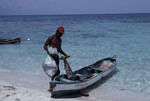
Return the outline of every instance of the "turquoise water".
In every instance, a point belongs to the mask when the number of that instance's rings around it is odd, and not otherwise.
[[[68,60],[73,70],[75,70],[93,63],[100,59],[116,55],[117,57],[117,65],[115,70],[112,75],[114,75],[105,82],[111,84],[115,88],[123,90],[126,89],[135,92],[146,93],[150,94],[150,31],[150,14],[110,14],[106,15],[68,15],[46,16],[0,16],[0,38],[6,38],[21,37],[22,41],[21,44],[0,45],[0,71],[12,71],[28,73],[39,75],[45,75],[45,74],[41,66],[43,62],[47,55],[43,48],[44,43],[48,37],[54,34],[57,28],[57,27],[61,25],[65,27],[65,33],[62,37],[62,48],[67,54],[71,56]],[[61,73],[65,73],[62,61],[60,64]]]

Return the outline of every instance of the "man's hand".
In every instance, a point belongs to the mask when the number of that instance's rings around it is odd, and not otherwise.
[[[64,60],[68,58],[69,57],[71,56],[68,55],[64,55],[66,56],[62,56],[60,59]]]
[[[51,56],[51,55],[47,49],[47,54]]]
[[[71,56],[68,55],[65,55],[64,57],[65,59]]]

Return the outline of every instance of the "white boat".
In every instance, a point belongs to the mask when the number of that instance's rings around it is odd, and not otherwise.
[[[114,57],[110,57],[108,58],[107,58],[100,60],[93,64],[82,68],[78,70],[74,71],[72,77],[68,79],[68,75],[64,74],[62,74],[54,78],[54,80],[50,82],[51,96],[52,97],[60,97],[67,94],[80,91],[83,89],[84,89],[98,81],[102,78],[106,76],[111,72],[113,71],[117,63],[116,62],[116,58]]]

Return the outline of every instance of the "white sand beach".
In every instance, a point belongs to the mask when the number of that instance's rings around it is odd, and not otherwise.
[[[108,87],[111,85],[105,83],[101,84],[100,82],[89,88],[84,91],[89,93],[89,97],[82,96],[79,94],[74,94],[68,95],[64,97],[60,98],[51,98],[50,92],[48,91],[49,89],[49,78],[46,76],[42,77],[34,75],[25,74],[13,72],[0,72],[0,101],[71,101],[69,100],[74,101],[149,101],[150,97],[142,94],[143,93],[138,93],[124,90],[120,90],[112,87]]]
[[[51,98],[50,92],[48,91],[49,89],[49,83],[48,85],[49,78],[45,76],[46,77],[42,77],[34,75],[30,75],[24,74],[13,72],[0,72],[0,101],[55,101],[55,99]],[[73,101],[77,101],[78,100],[70,99]],[[57,99],[58,101],[60,100],[62,101],[62,99]],[[67,101],[67,99],[64,100]]]
[[[46,101],[50,101],[50,95],[48,93],[44,92],[40,92],[36,90],[32,90],[30,89],[24,88],[13,86],[10,84],[0,81],[0,101],[43,101],[41,100]]]
[[[20,73],[10,72],[0,72],[0,101],[42,101],[40,100],[46,101],[50,101],[50,93],[45,89],[48,89],[48,84],[45,82],[43,82],[49,79],[45,78],[44,79],[39,77],[29,75],[25,75]]]

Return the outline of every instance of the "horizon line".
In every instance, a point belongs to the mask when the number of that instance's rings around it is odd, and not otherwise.
[[[3,14],[5,15],[0,15],[1,16],[61,16],[65,15],[63,16],[68,15],[117,15],[121,14],[119,15],[123,14],[121,15],[126,14],[150,14],[150,12],[146,12],[142,13],[97,13],[89,14],[91,13],[87,14],[89,13],[85,14],[87,13],[83,14],[78,13],[80,14],[75,13],[77,14],[73,13],[75,14],[5,14],[7,15]]]

